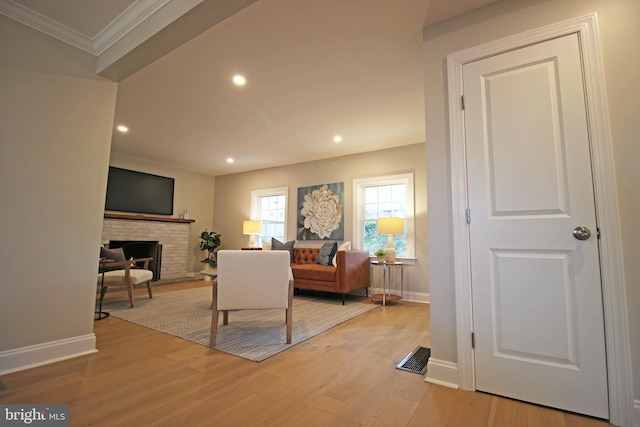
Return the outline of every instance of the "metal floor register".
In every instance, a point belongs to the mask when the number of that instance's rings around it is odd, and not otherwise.
[[[425,347],[421,347],[419,346],[402,361],[395,368],[421,374],[425,374],[427,369],[427,363],[430,356],[430,349]]]

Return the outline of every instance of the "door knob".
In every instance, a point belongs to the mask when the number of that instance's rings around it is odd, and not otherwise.
[[[577,226],[573,231],[573,235],[576,239],[581,240],[586,240],[590,238],[591,234],[591,232],[589,228],[584,226]]]

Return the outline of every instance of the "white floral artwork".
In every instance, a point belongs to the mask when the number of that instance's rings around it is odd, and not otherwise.
[[[304,187],[298,189],[298,203],[299,207],[298,216],[298,240],[304,240],[331,239],[341,240],[344,238],[343,215],[342,209],[343,201],[343,183],[335,183],[333,184],[326,184],[319,186]]]

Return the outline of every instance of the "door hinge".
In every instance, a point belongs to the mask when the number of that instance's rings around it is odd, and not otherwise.
[[[599,240],[601,237],[601,232],[599,226],[597,229],[596,227],[597,233],[597,239]]]
[[[467,224],[470,224],[471,218],[470,214],[471,216],[470,210],[468,207],[466,210],[466,220]]]
[[[475,334],[473,331],[471,334],[471,343],[472,349],[475,349]]]
[[[463,94],[461,97],[461,106],[462,110],[465,110],[466,109],[465,98]]]

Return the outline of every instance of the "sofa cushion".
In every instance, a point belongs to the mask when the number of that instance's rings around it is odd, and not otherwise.
[[[294,264],[316,264],[319,248],[303,247],[296,247],[294,250]]]
[[[291,267],[295,280],[313,280],[331,282],[335,281],[336,273],[336,268],[332,266],[325,266],[317,264],[292,264]]]
[[[320,249],[316,262],[321,265],[330,266],[328,265],[333,265],[332,262],[334,257],[337,250],[337,242],[326,242]]]
[[[295,241],[291,241],[284,243],[272,237],[271,250],[288,250],[290,253],[290,261],[292,264],[294,257],[294,247]]]

